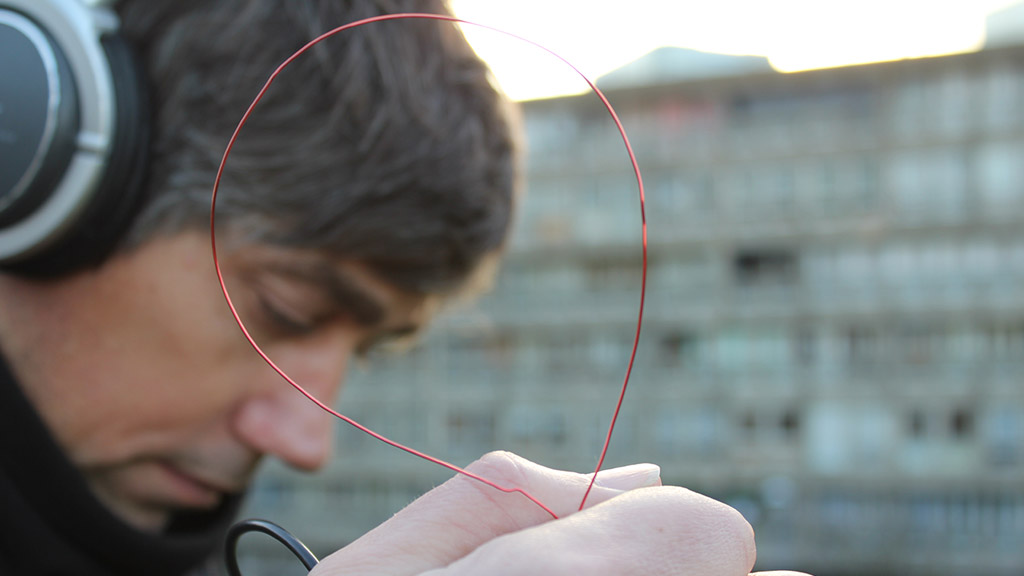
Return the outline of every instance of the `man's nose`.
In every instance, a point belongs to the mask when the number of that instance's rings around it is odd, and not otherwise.
[[[253,450],[278,457],[290,465],[303,470],[311,471],[322,467],[331,456],[334,418],[274,372],[267,377],[272,380],[269,386],[262,386],[260,392],[244,400],[233,417],[235,433]],[[343,382],[352,347],[320,345],[319,349],[282,352],[279,358],[270,357],[299,385],[318,400],[329,406],[334,404]]]

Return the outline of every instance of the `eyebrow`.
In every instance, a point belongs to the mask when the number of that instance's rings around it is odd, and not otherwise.
[[[323,289],[336,306],[350,313],[356,322],[364,326],[373,326],[381,323],[386,317],[386,307],[380,300],[358,283],[348,274],[333,267],[303,262],[290,262],[288,263],[276,263],[268,267],[274,272],[292,276]]]

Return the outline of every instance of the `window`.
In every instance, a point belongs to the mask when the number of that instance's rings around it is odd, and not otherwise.
[[[639,290],[641,283],[641,262],[634,260],[614,262],[606,261],[591,262],[587,263],[585,269],[587,289],[591,291],[626,290]]]
[[[816,356],[816,345],[815,334],[812,328],[805,326],[794,329],[792,340],[792,353],[795,363],[800,366],[810,366],[814,364]]]
[[[740,418],[739,425],[745,437],[752,440],[755,436],[755,432],[757,427],[757,420],[753,410],[747,410],[741,414]]]
[[[899,335],[902,352],[902,361],[914,365],[926,364],[932,362],[936,356],[946,357],[941,352],[943,336],[937,329],[920,326],[909,325],[903,327]],[[939,352],[938,356],[935,352]]]
[[[926,416],[919,408],[911,411],[908,417],[908,433],[911,438],[920,439],[926,437],[927,433],[927,421]]]
[[[1024,196],[1024,164],[1020,161],[1024,153],[1024,145],[1017,143],[993,142],[980,145],[976,153],[977,179],[982,201],[990,208],[995,209],[1017,205]]]
[[[953,147],[930,149],[919,149],[897,152],[891,155],[887,168],[887,186],[895,207],[910,215],[914,215],[924,212],[947,214],[956,214],[962,209],[963,193],[966,186],[967,174],[966,154],[961,150]]]
[[[959,440],[967,439],[973,436],[974,426],[974,418],[973,414],[970,410],[963,408],[957,408],[950,414],[950,432],[953,438]]]
[[[520,404],[511,407],[508,414],[509,424],[509,430],[512,441],[528,445],[537,444],[552,445],[565,443],[567,435],[567,428],[565,415],[559,408],[547,406],[524,405]]]
[[[987,449],[989,462],[999,467],[1014,467],[1021,461],[1022,448],[1024,448],[1024,410],[1017,406],[1003,404],[988,407],[979,423],[980,431]]]
[[[792,443],[799,439],[801,426],[801,416],[799,410],[794,407],[783,407],[779,408],[765,408],[747,409],[739,414],[737,424],[742,438],[754,444],[778,442]]]
[[[633,347],[633,336],[624,332],[620,334],[604,333],[597,333],[592,335],[587,346],[587,362],[597,368],[606,370],[610,369],[617,372],[627,364]]]
[[[798,436],[800,427],[800,417],[798,412],[794,409],[787,409],[782,414],[779,421],[779,425],[784,435],[787,439],[793,439]]]
[[[873,365],[881,362],[882,350],[882,340],[877,330],[869,327],[850,327],[845,334],[848,346],[848,361],[853,365]]]
[[[458,408],[449,412],[447,419],[448,441],[454,451],[473,453],[473,454],[490,449],[495,444],[495,416],[493,412],[482,410],[474,410],[466,408]]]
[[[797,256],[793,251],[782,249],[764,249],[762,250],[743,250],[736,253],[733,258],[732,267],[735,278],[739,284],[747,286],[760,285],[790,285],[796,282],[798,274]]]
[[[671,456],[683,454],[701,454],[709,457],[722,454],[724,439],[724,423],[722,412],[715,405],[704,405],[698,408],[662,403],[662,407],[655,411],[652,419],[648,421],[653,431],[655,448],[662,455]]]
[[[678,367],[687,365],[693,362],[696,352],[696,337],[692,334],[680,331],[674,331],[662,334],[659,339],[658,344],[658,358],[661,365],[669,367]]]

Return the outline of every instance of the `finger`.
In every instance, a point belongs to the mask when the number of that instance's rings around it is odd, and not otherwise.
[[[601,574],[663,576],[691,575],[696,576],[747,576],[755,561],[753,530],[740,514],[730,507],[685,489],[674,487],[663,487],[631,491],[577,514],[492,540],[446,568],[430,572],[428,576],[465,576],[483,574],[507,576]]]
[[[386,522],[353,543],[325,559],[312,573],[318,576],[349,574],[383,575],[388,574],[415,574],[452,563],[493,538],[553,520],[548,513],[518,493],[504,493],[475,480],[459,475],[420,498]],[[570,515],[577,509],[589,482],[590,475],[551,470],[506,452],[495,452],[487,455],[468,467],[469,471],[503,486],[523,488],[560,516]],[[659,469],[653,465],[638,465],[600,473],[588,500],[590,507],[605,501],[629,489],[660,484]]]

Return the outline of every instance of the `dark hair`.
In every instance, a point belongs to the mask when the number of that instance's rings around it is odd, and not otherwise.
[[[217,218],[248,238],[323,251],[361,263],[398,287],[422,293],[448,292],[459,287],[487,256],[500,249],[508,232],[518,179],[517,142],[508,104],[454,23],[429,20],[401,20],[367,25],[335,35],[295,61],[277,79],[244,128],[230,158],[218,195]],[[216,170],[231,132],[271,72],[298,48],[328,29],[377,14],[409,11],[449,13],[442,0],[123,0],[118,6],[125,34],[137,44],[153,90],[155,135],[145,206],[123,245],[130,249],[157,234],[208,225],[210,195]]]

